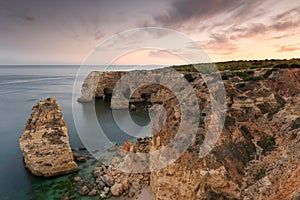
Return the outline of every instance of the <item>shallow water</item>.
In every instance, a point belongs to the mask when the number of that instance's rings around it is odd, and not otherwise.
[[[31,113],[31,109],[35,103],[42,99],[53,97],[57,99],[62,110],[69,132],[70,143],[72,147],[82,147],[83,145],[77,132],[74,123],[72,111],[72,94],[75,77],[79,66],[0,66],[0,132],[1,136],[0,145],[1,150],[0,155],[1,162],[0,167],[0,199],[58,199],[64,194],[76,195],[72,180],[76,173],[69,175],[47,179],[32,176],[24,167],[22,156],[19,146],[18,139],[25,128],[25,124]],[[96,100],[96,109],[99,124],[109,133],[108,136],[112,143],[121,143],[125,140],[132,139],[132,136],[126,135],[114,124],[110,108],[109,103],[102,100]],[[74,110],[81,113],[83,126],[90,127],[88,117],[93,110],[94,104],[81,104],[75,103]],[[132,117],[137,124],[142,125],[146,125],[149,121],[146,113],[135,111]],[[88,166],[81,165],[82,170],[78,174],[89,178],[92,166]],[[94,67],[91,71],[96,69]]]

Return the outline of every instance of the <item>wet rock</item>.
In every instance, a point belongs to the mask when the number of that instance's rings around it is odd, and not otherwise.
[[[78,154],[73,154],[75,161],[79,162],[77,163],[82,163],[86,162],[86,157],[84,155]]]
[[[75,183],[80,184],[80,185],[84,184],[84,183],[83,179],[79,176],[75,176],[77,177],[73,177],[75,178],[73,179]]]
[[[130,110],[136,110],[136,106],[134,104],[130,104]]]
[[[70,200],[71,199],[69,195],[64,195],[59,199],[64,200]]]
[[[88,196],[96,196],[98,193],[98,191],[94,189],[92,189],[88,194]]]
[[[89,194],[90,190],[87,186],[83,186],[80,190],[79,193],[80,195],[85,196]]]
[[[107,149],[108,152],[113,152],[118,150],[119,149],[119,145],[117,144],[114,145]]]

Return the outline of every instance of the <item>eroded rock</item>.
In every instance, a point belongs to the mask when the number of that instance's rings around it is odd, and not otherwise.
[[[59,175],[77,171],[79,170],[77,165],[74,161],[72,152],[69,143],[67,126],[64,121],[62,112],[56,100],[52,98],[48,98],[39,102],[33,107],[33,111],[28,121],[27,122],[25,130],[19,140],[26,167],[32,174],[39,176],[44,176],[46,177]]]

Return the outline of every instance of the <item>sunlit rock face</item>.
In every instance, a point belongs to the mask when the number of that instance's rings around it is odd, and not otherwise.
[[[48,98],[37,103],[33,108],[33,112],[27,122],[25,130],[19,140],[21,149],[23,154],[26,167],[33,175],[49,177],[78,171],[78,166],[74,161],[72,152],[69,143],[67,126],[64,121],[62,112],[56,100],[52,98]]]

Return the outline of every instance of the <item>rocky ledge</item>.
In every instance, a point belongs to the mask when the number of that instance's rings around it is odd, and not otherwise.
[[[37,103],[33,108],[33,112],[27,122],[25,130],[19,140],[21,150],[24,157],[24,161],[28,170],[33,174],[39,176],[49,177],[78,171],[78,167],[74,160],[68,138],[68,132],[67,127],[64,121],[62,112],[56,100],[52,98],[48,98]]]

